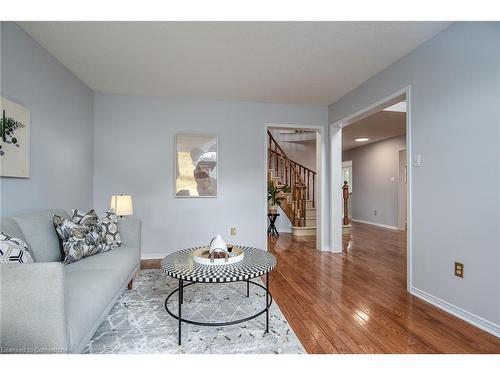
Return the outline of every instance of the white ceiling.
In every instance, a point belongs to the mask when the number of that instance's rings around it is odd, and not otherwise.
[[[328,105],[334,102],[448,26],[450,22],[19,22],[18,24],[89,87],[98,92],[171,96],[298,104]]]
[[[386,139],[406,134],[406,113],[398,111],[387,111],[383,110],[367,117],[343,128],[342,129],[342,147],[343,151],[363,146]],[[369,141],[365,142],[355,142],[355,138],[362,138],[365,137],[369,138]]]

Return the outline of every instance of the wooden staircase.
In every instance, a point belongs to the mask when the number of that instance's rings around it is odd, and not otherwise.
[[[286,186],[290,188],[288,192],[280,192],[276,197],[281,198],[281,208],[292,224],[292,233],[297,236],[310,235],[316,235],[315,181],[317,173],[293,160],[288,157],[268,130],[268,182],[276,186]]]

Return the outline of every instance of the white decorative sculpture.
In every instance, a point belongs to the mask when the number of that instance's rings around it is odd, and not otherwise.
[[[196,263],[208,265],[223,265],[236,263],[242,260],[244,256],[244,250],[233,245],[228,245],[224,240],[220,234],[211,239],[209,246],[197,248],[193,253],[193,258]]]
[[[210,242],[210,248],[209,253],[211,254],[215,251],[222,251],[226,253],[228,252],[227,245],[227,243],[223,240],[222,236],[218,234],[217,236],[213,238]]]

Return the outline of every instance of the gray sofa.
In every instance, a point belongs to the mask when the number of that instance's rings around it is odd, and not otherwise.
[[[0,223],[0,229],[7,234],[23,239],[27,243],[35,263],[29,264],[0,264],[0,353],[37,353],[64,352],[77,353],[82,351],[117,300],[139,269],[141,248],[141,224],[139,220],[124,219],[119,222],[119,231],[123,242],[122,246],[100,254],[89,257],[68,265],[63,265],[60,261],[60,254],[58,238],[52,223],[53,214],[65,217],[70,217],[64,210],[49,210],[3,219]]]

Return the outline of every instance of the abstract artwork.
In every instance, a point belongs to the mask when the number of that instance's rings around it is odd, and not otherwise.
[[[175,185],[175,197],[217,197],[218,191],[217,168],[217,154],[218,150],[217,137],[209,135],[177,135],[175,145],[175,166],[176,170]]]
[[[26,108],[2,97],[0,99],[0,176],[5,177],[19,177],[26,178],[30,177],[30,111]]]

